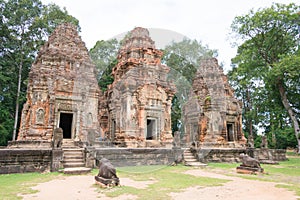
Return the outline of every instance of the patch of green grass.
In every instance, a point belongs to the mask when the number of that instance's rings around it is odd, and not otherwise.
[[[39,173],[25,173],[23,174],[10,174],[0,175],[0,199],[6,200],[12,200],[23,199],[20,197],[16,195],[21,194],[29,194],[38,192],[30,188],[38,183],[49,181],[58,176],[58,173],[47,173],[43,174]]]
[[[229,180],[220,179],[205,177],[198,177],[187,174],[181,173],[190,169],[192,169],[188,167],[179,165],[177,166],[138,166],[134,167],[118,168],[118,176],[123,177],[128,177],[132,179],[140,181],[144,180],[153,180],[156,182],[147,186],[149,187],[143,189],[139,189],[131,187],[125,186],[117,187],[110,190],[104,189],[100,189],[99,188],[100,192],[104,192],[107,196],[114,197],[124,194],[130,194],[138,196],[138,199],[151,199],[155,200],[162,199],[170,199],[169,193],[174,192],[179,192],[186,188],[190,187],[201,186],[205,187],[210,186],[217,186],[223,184]]]
[[[299,196],[300,196],[300,184],[296,185],[284,184],[277,184],[276,187],[280,188],[284,188],[289,190],[290,191],[295,191],[296,195]]]
[[[287,156],[300,157],[300,154],[297,153],[292,151],[287,151],[286,154]]]
[[[210,167],[224,169],[230,169],[235,168],[241,164],[237,163],[208,163],[209,168]]]
[[[289,157],[289,159],[285,161],[279,162],[279,165],[273,165],[263,164],[261,165],[264,170],[265,174],[250,175],[244,174],[238,174],[232,173],[229,175],[236,176],[237,176],[241,178],[252,180],[264,181],[273,182],[277,182],[277,187],[285,188],[296,192],[297,195],[300,196],[300,186],[299,182],[300,172],[300,157],[294,156],[293,157]],[[235,164],[227,163],[209,163],[209,166],[213,168],[213,169],[217,169],[222,170],[225,174],[227,173],[229,169],[233,169],[240,165],[238,164],[240,163]],[[285,184],[280,184],[282,183],[287,183]]]
[[[266,172],[267,172],[270,174],[276,174],[286,176],[294,176],[300,177],[300,158],[290,158],[286,161],[283,161],[278,164],[280,165],[262,165],[262,166]]]

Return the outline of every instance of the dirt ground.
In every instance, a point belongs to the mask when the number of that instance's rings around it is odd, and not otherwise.
[[[199,200],[203,199],[226,200],[253,200],[257,199],[270,200],[297,200],[295,193],[286,189],[274,187],[277,183],[257,181],[258,180],[248,180],[237,177],[221,175],[222,174],[199,169],[192,169],[184,173],[196,176],[200,176],[230,180],[230,181],[221,186],[207,187],[203,187],[197,186],[188,188],[180,193],[171,193],[170,195],[173,200]],[[58,200],[62,199],[67,200],[92,200],[96,199],[107,200],[132,200],[137,198],[133,195],[124,195],[113,198],[107,197],[103,194],[95,192],[94,182],[95,184],[94,177],[90,175],[83,175],[81,176],[74,176],[64,177],[44,183],[39,184],[31,189],[40,191],[38,193],[25,195],[22,196],[24,200],[46,200],[53,199]],[[135,181],[128,178],[120,178],[121,185],[131,186],[140,189],[146,188],[150,184],[155,184],[155,181]]]

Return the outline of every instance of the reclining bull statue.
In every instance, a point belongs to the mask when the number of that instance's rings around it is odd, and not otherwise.
[[[95,180],[99,183],[103,184],[106,186],[118,186],[120,183],[119,179],[116,174],[116,170],[113,165],[112,165],[108,159],[104,158],[102,158],[99,162],[99,172],[97,176],[95,176]]]
[[[239,156],[242,163],[240,166],[241,167],[251,168],[255,169],[260,172],[263,172],[263,168],[260,166],[260,162],[256,159],[251,157],[246,154],[240,154],[240,156]]]

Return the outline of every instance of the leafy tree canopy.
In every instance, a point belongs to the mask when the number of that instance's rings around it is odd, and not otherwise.
[[[98,81],[98,83],[102,91],[106,91],[107,90],[107,86],[113,82],[112,69],[117,63],[117,53],[120,46],[120,42],[117,41],[117,39],[111,39],[106,41],[102,40],[97,41],[95,45],[89,52],[91,57],[95,64],[98,71],[97,77]]]
[[[296,138],[299,137],[299,119],[300,115],[299,98],[299,82],[300,78],[299,67],[299,49],[300,19],[299,6],[292,3],[287,5],[281,4],[274,4],[268,8],[260,9],[256,11],[252,10],[246,15],[236,17],[233,22],[231,27],[236,39],[239,40],[238,53],[236,57],[232,60],[234,66],[229,75],[231,82],[246,105],[245,114],[248,128],[246,129],[251,130],[251,126],[255,124],[255,116],[261,116],[262,121],[260,121],[261,125],[267,130],[272,131],[278,128],[293,127]],[[298,145],[300,145],[300,140],[298,139]]]
[[[63,22],[69,22],[75,25],[80,29],[78,20],[69,14],[65,9],[61,9],[55,4],[44,5],[38,0],[0,0],[0,136],[0,145],[6,145],[7,140],[15,139],[19,120],[20,111],[19,107],[24,103],[26,94],[28,74],[32,63],[40,46],[41,46],[57,25]]]

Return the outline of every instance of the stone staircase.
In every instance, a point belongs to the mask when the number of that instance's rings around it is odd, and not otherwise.
[[[90,168],[86,168],[85,166],[84,153],[84,149],[77,146],[75,144],[73,140],[64,139],[63,142],[62,146],[63,152],[63,168],[64,166],[63,172],[66,174],[81,174],[88,173],[92,170]]]
[[[203,163],[202,163],[198,161],[188,147],[184,152],[183,159],[184,157],[184,162],[186,166],[199,167],[204,167],[208,165]]]

